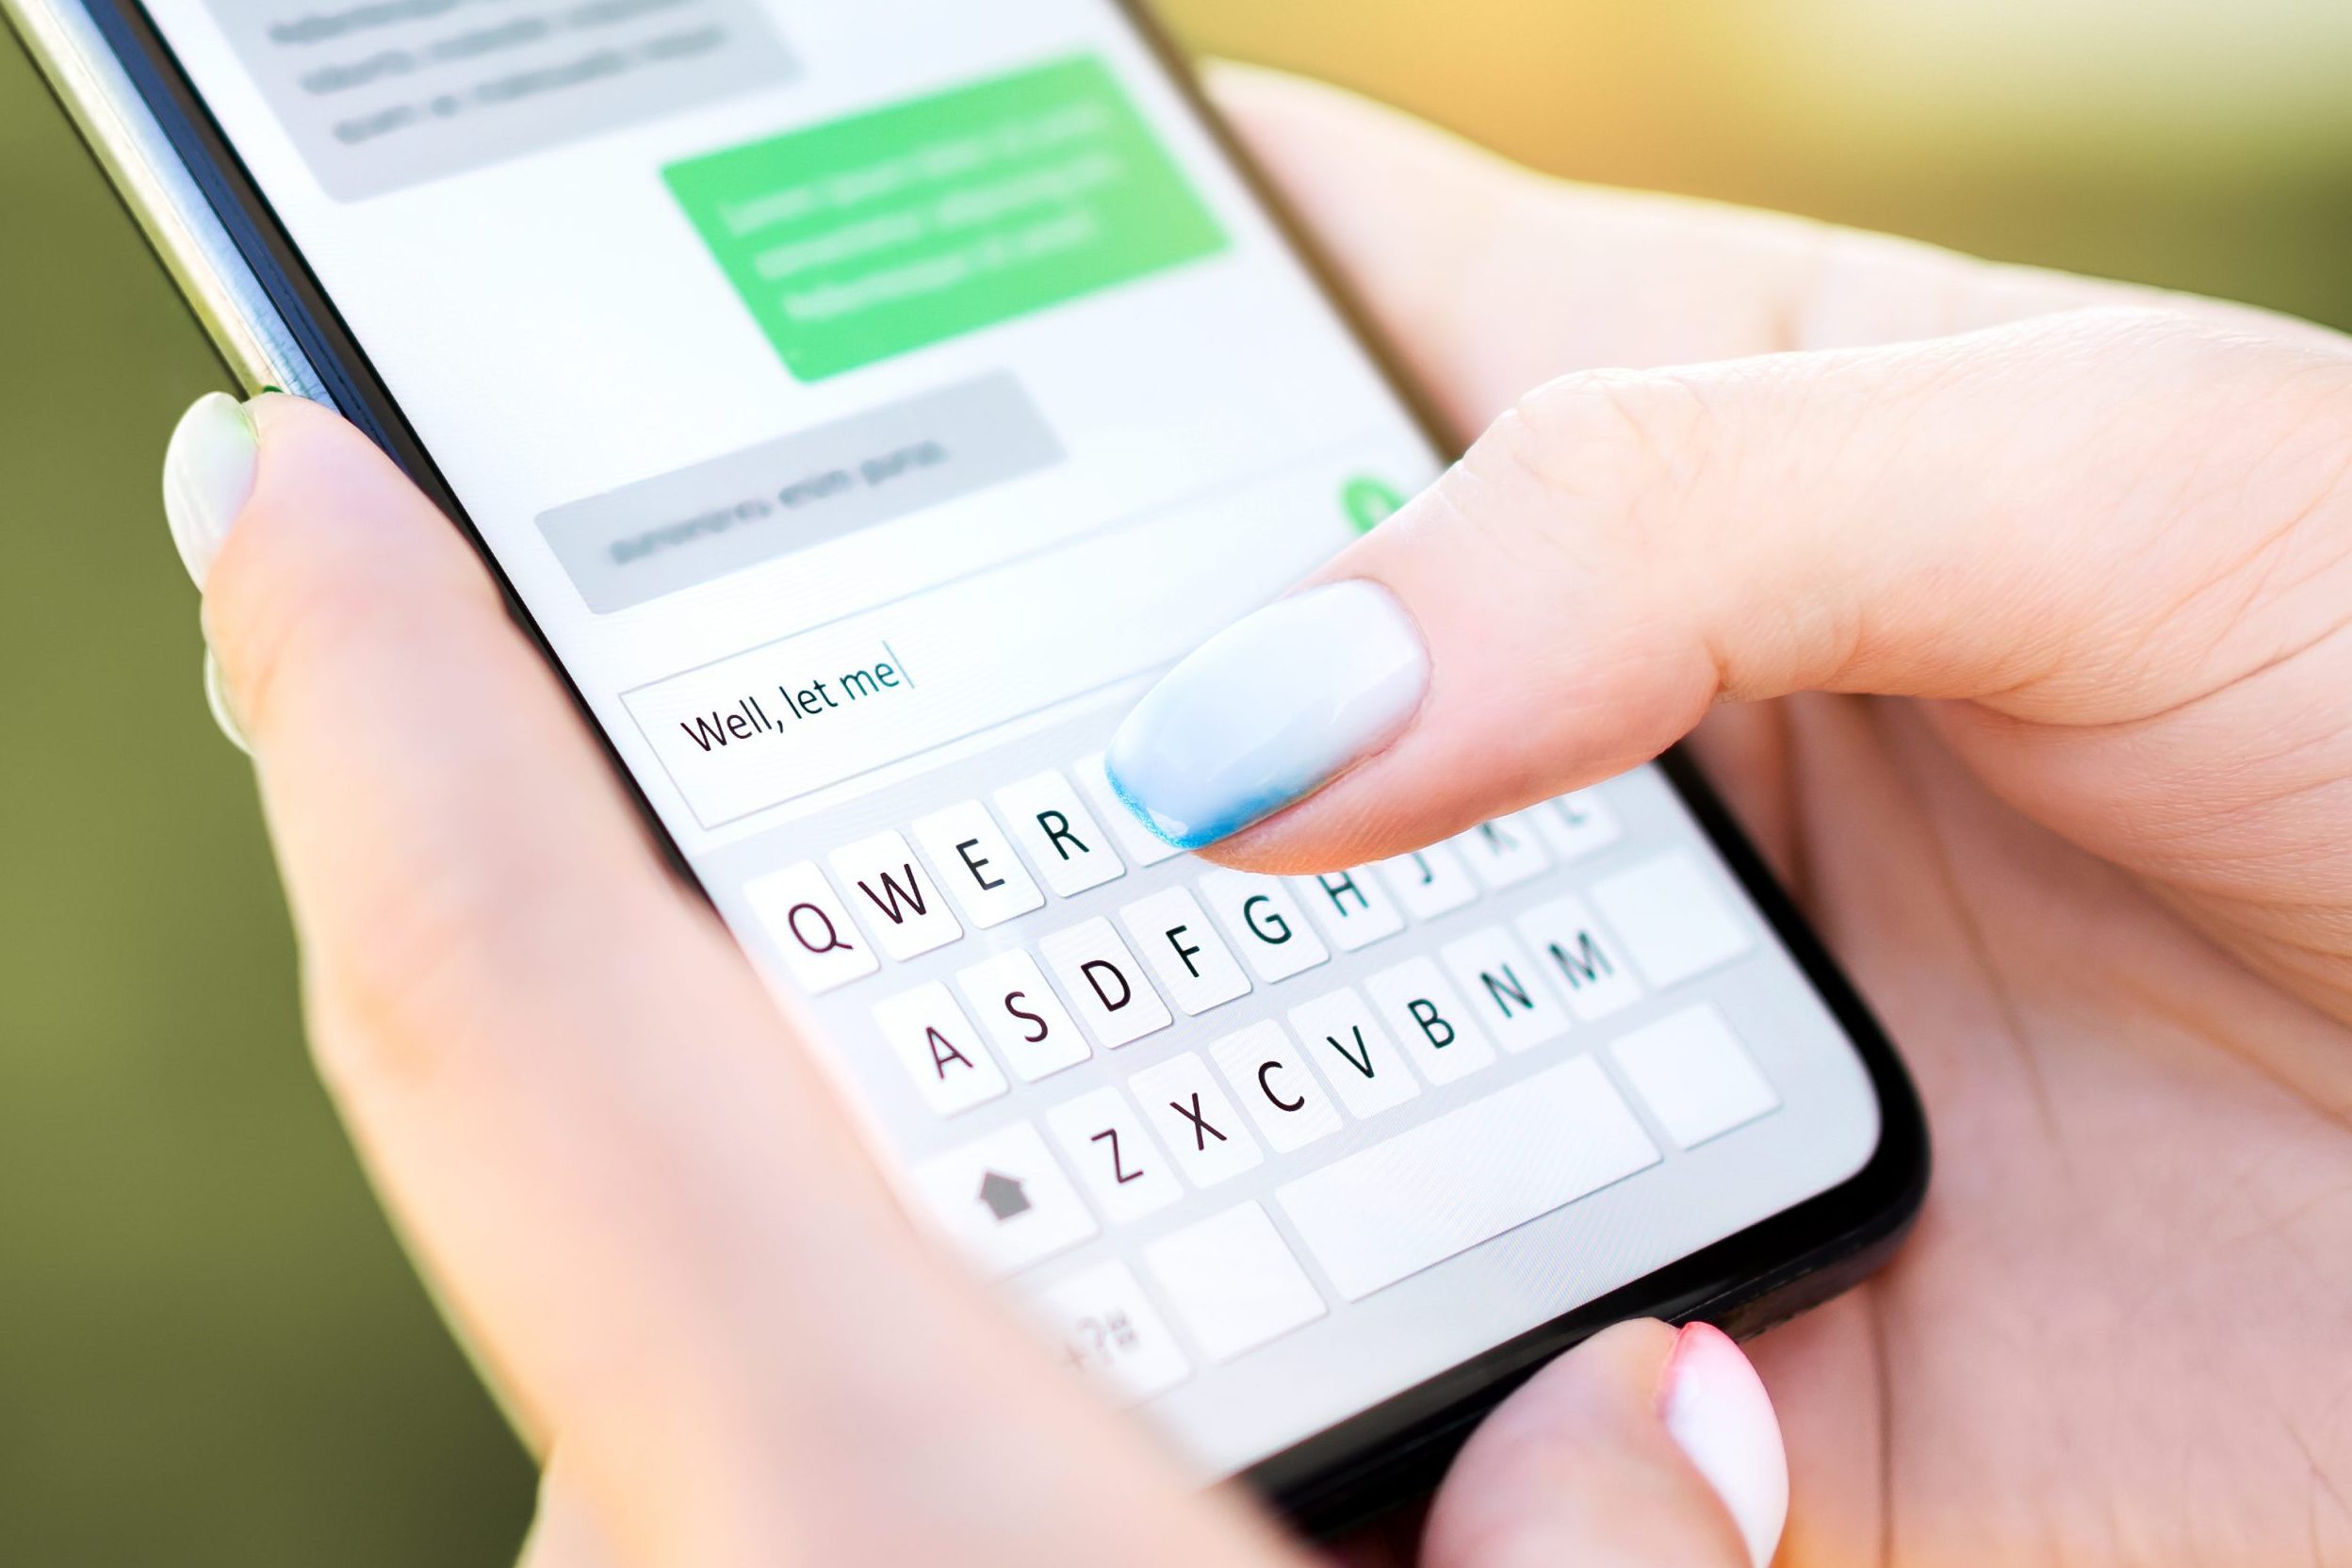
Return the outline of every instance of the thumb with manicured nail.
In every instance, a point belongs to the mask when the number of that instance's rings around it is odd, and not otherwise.
[[[248,407],[227,393],[213,392],[201,397],[183,414],[167,445],[163,474],[164,509],[171,537],[198,590],[204,589],[213,561],[253,489],[258,460],[258,438]]]
[[[253,488],[258,463],[258,436],[250,407],[224,392],[212,392],[201,397],[185,412],[169,440],[163,470],[163,501],[170,535],[198,591],[204,589],[214,560]],[[203,665],[203,690],[213,718],[224,736],[242,751],[250,748],[231,706],[217,661],[207,647]]]
[[[1677,1331],[1659,1322],[1619,1324],[1554,1362],[1494,1412],[1470,1439],[1439,1493],[1429,1520],[1422,1561],[1430,1568],[1761,1568],[1776,1550],[1788,1509],[1787,1471],[1778,1425],[1763,1384],[1738,1347],[1718,1330],[1695,1323]]]

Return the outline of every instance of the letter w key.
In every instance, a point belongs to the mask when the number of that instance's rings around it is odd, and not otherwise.
[[[885,831],[835,851],[829,858],[834,871],[845,882],[855,887],[879,919],[871,923],[879,945],[890,958],[904,960],[959,939],[963,930],[925,872],[920,868],[904,838],[895,831]]]

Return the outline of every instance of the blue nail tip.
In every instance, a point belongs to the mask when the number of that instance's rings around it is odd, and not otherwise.
[[[1115,795],[1135,819],[1156,838],[1179,850],[1192,850],[1214,840],[1171,832],[1160,816],[1141,801],[1120,777],[1111,759],[1106,755],[1103,765],[1104,776]]]
[[[1238,810],[1215,819],[1200,828],[1188,828],[1173,824],[1142,801],[1120,778],[1111,760],[1106,756],[1103,770],[1106,780],[1120,802],[1155,837],[1177,850],[1190,852],[1211,845],[1262,821],[1295,801],[1305,792],[1291,790],[1274,791],[1256,798]]]

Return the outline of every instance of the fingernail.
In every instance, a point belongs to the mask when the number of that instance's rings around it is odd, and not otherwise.
[[[217,660],[207,645],[203,660],[203,681],[207,706],[219,729],[238,751],[251,755],[252,747],[231,705]]]
[[[1119,795],[1156,834],[1180,848],[1193,849],[1228,836],[1309,793],[1360,757],[1395,736],[1413,716],[1428,685],[1429,659],[1418,631],[1401,604],[1386,589],[1366,580],[1348,580],[1305,591],[1257,612],[1217,635],[1176,665],[1121,723],[1106,752],[1106,772]]]
[[[252,489],[257,462],[257,435],[247,407],[230,395],[217,391],[198,399],[181,417],[168,443],[164,463],[163,498],[168,527],[186,568],[201,592],[212,563]]]
[[[1658,1410],[1669,1433],[1723,1500],[1744,1538],[1755,1568],[1765,1568],[1775,1552],[1786,1522],[1788,1495],[1786,1458],[1776,1416],[1761,1380],[1738,1346],[1717,1328],[1694,1322],[1681,1329],[1661,1382]]]

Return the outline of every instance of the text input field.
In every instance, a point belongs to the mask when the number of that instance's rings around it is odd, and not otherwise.
[[[621,698],[700,825],[709,829],[1169,663],[1231,621],[1268,600],[1345,543],[1349,534],[1333,499],[1345,468],[1326,458],[1251,483],[1246,491],[1200,498],[628,691]],[[1299,529],[1300,514],[1329,517],[1329,529]]]

